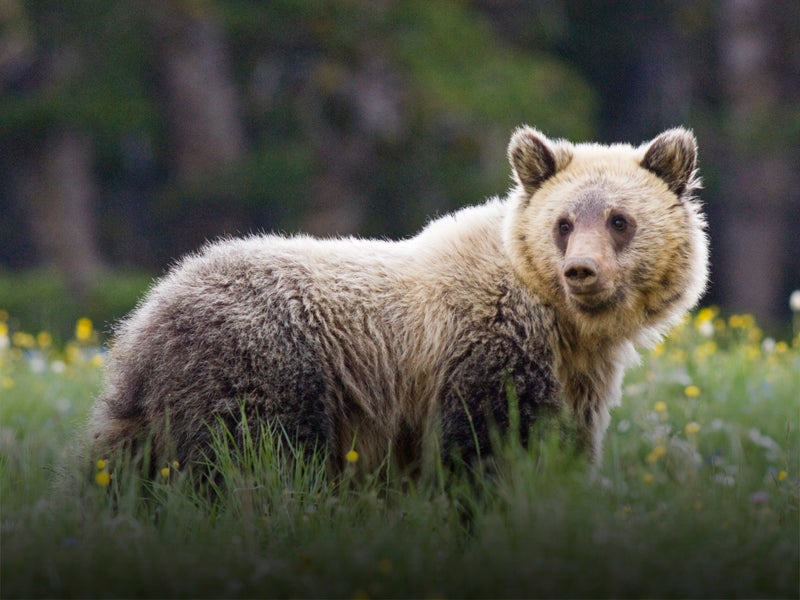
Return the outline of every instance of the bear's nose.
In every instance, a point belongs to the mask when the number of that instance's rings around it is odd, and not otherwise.
[[[599,266],[596,260],[590,257],[573,257],[566,260],[563,272],[568,285],[577,291],[590,291],[590,288],[596,284],[598,280]]]

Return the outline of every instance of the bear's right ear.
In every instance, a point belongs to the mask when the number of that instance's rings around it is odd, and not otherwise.
[[[517,129],[512,136],[508,148],[508,158],[513,170],[515,179],[530,196],[541,186],[543,182],[555,174],[557,170],[556,157],[550,140],[539,132],[527,126],[523,126]]]

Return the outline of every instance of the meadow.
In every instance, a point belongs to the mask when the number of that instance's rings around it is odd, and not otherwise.
[[[92,401],[102,381],[105,352],[90,320],[79,319],[70,342],[56,345],[48,332],[15,331],[13,316],[0,311],[0,595],[4,597],[408,597],[429,598],[474,597],[797,597],[800,592],[800,334],[785,342],[766,337],[749,315],[722,316],[715,308],[704,308],[687,320],[662,345],[642,353],[641,365],[627,372],[622,405],[613,411],[602,464],[594,469],[549,437],[524,449],[511,441],[499,447],[492,470],[470,476],[443,470],[423,480],[378,476],[355,478],[359,455],[348,454],[351,467],[336,479],[325,472],[322,457],[287,462],[273,443],[252,443],[241,453],[219,451],[224,484],[213,497],[201,494],[181,464],[164,464],[155,477],[123,487],[99,456],[81,492],[67,493],[53,482],[59,465],[68,464]]]

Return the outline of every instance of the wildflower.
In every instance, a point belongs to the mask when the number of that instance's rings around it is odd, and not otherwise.
[[[696,358],[700,362],[705,362],[708,357],[716,353],[718,349],[716,342],[712,340],[703,343],[696,346],[694,353]]]
[[[35,338],[31,334],[24,332],[15,332],[12,337],[12,341],[14,345],[20,348],[29,349],[33,348],[35,345]]]
[[[654,477],[652,473],[646,472],[643,476],[643,482],[648,485],[650,485],[654,483]]]
[[[784,341],[778,341],[775,345],[775,352],[778,354],[782,354],[787,352],[788,350],[788,344]]]
[[[749,499],[750,502],[755,505],[763,505],[767,503],[769,499],[769,494],[764,491],[758,491],[750,494]]]
[[[66,345],[65,351],[67,363],[72,364],[80,362],[83,358],[83,354],[81,350],[75,343],[70,343]]]
[[[92,322],[89,318],[83,317],[76,322],[75,333],[75,339],[80,342],[85,343],[91,340],[93,330],[93,326]]]
[[[789,304],[792,311],[796,313],[800,312],[800,290],[794,290],[790,296]]]
[[[726,322],[723,318],[716,318],[713,322],[714,329],[716,333],[721,334],[725,332],[727,327]]]
[[[659,460],[659,459],[666,454],[666,448],[662,445],[658,445],[647,455],[646,460],[648,463],[653,464]]]
[[[736,329],[743,329],[745,330],[753,328],[755,325],[755,320],[753,316],[749,314],[734,314],[729,317],[728,323],[731,328]]]
[[[703,337],[712,337],[714,334],[714,326],[712,321],[703,321],[697,324],[697,328],[700,333]]]
[[[350,450],[350,451],[346,453],[345,458],[347,462],[352,464],[357,462],[359,458],[359,456],[358,452],[353,449]]]
[[[180,466],[180,465],[179,461],[175,460],[173,460],[171,464],[172,468],[176,469],[177,470]]]
[[[160,471],[161,476],[164,478],[165,478],[169,477],[170,473],[170,468],[168,467],[163,467]]]
[[[715,329],[713,322],[715,317],[717,316],[718,310],[716,307],[706,307],[699,311],[695,319],[695,328],[705,337],[709,337],[713,336]]]
[[[782,481],[786,479],[788,475],[787,471],[785,470],[781,470],[777,473],[777,477],[778,481]]]
[[[696,323],[708,322],[712,321],[716,317],[718,313],[718,309],[715,307],[705,307],[698,311],[696,318]]]
[[[98,485],[102,487],[106,487],[110,484],[111,476],[107,470],[104,469],[97,472],[95,476],[95,481]]]
[[[731,487],[735,485],[735,479],[732,474],[726,473],[717,473],[714,477],[714,481],[719,484],[726,486]]]
[[[90,365],[94,367],[99,367],[103,365],[104,361],[104,357],[102,354],[98,353],[94,355],[90,361]]]
[[[105,459],[101,459],[97,461],[96,466],[97,469],[100,470],[106,469],[107,465],[107,461]]]
[[[36,340],[40,348],[44,349],[49,348],[52,344],[52,337],[49,332],[41,331],[37,336]]]
[[[690,385],[685,387],[684,392],[685,395],[690,398],[694,398],[700,395],[701,391],[696,385]]]
[[[686,424],[684,429],[686,434],[689,436],[696,435],[700,430],[700,425],[695,422],[690,422]]]
[[[32,372],[37,373],[41,373],[45,371],[47,367],[47,364],[43,356],[39,352],[34,352],[29,355],[28,362]]]
[[[658,401],[654,403],[653,407],[656,412],[661,413],[666,413],[667,409],[667,404],[663,401]]]

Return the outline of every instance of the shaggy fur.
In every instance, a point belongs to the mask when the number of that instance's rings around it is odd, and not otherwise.
[[[652,345],[698,301],[707,279],[707,244],[704,219],[693,194],[700,184],[695,175],[696,144],[691,132],[674,128],[641,147],[579,144],[551,140],[527,126],[513,134],[508,152],[516,184],[507,196],[435,220],[414,238],[397,242],[354,239],[319,240],[306,237],[257,236],[214,243],[178,264],[116,329],[109,360],[106,386],[94,407],[90,423],[94,458],[132,447],[145,435],[152,436],[155,453],[186,463],[198,458],[209,442],[208,424],[220,418],[237,428],[242,401],[250,425],[273,419],[301,443],[326,447],[333,465],[341,467],[345,453],[354,446],[366,467],[378,465],[389,453],[402,465],[419,464],[426,439],[437,439],[446,452],[457,451],[468,457],[488,449],[490,424],[508,427],[509,388],[517,398],[523,437],[539,415],[568,409],[590,456],[598,458],[611,407],[618,403],[624,366],[635,359],[634,345]]]

